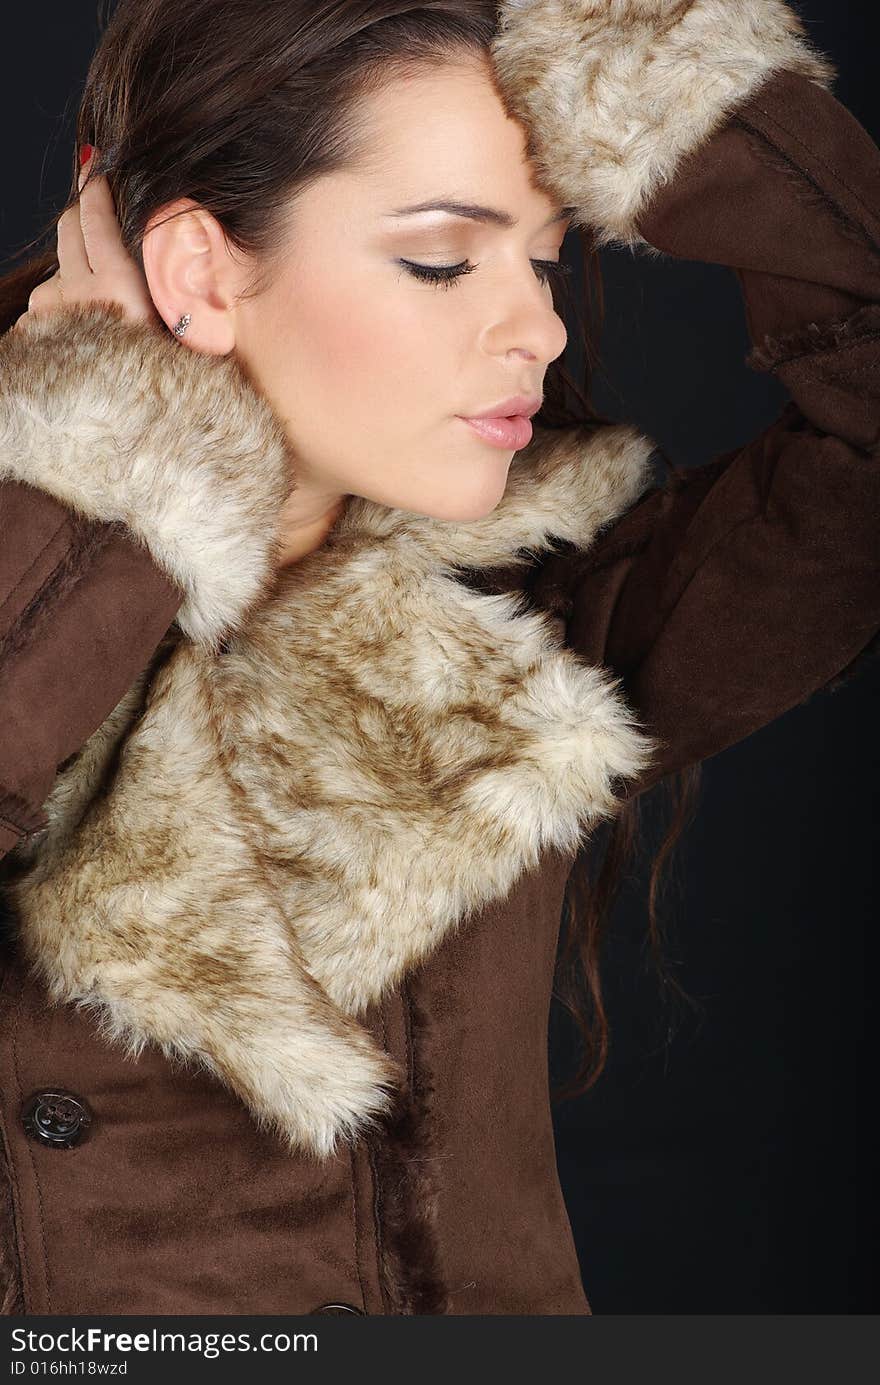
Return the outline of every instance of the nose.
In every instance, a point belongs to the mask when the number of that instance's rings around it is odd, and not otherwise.
[[[482,346],[486,353],[493,356],[508,356],[512,354],[545,367],[562,354],[567,344],[568,336],[564,322],[557,312],[547,289],[539,280],[533,268],[529,266],[527,272],[532,281],[515,275],[515,281],[508,294],[495,296],[494,302],[499,308],[483,332]]]

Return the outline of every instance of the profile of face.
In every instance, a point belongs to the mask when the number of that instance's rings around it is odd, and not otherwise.
[[[461,521],[483,517],[499,503],[516,449],[490,443],[464,420],[518,394],[541,397],[546,369],[566,348],[566,328],[553,306],[550,273],[538,262],[557,261],[570,218],[534,183],[522,126],[507,116],[487,68],[476,58],[396,77],[365,99],[369,157],[355,168],[323,176],[293,199],[288,237],[270,281],[259,296],[236,302],[235,288],[248,264],[231,256],[215,220],[205,214],[166,223],[143,257],[154,300],[172,324],[183,310],[193,315],[186,342],[198,350],[233,353],[272,404],[290,440],[296,463],[299,516],[326,514],[345,495],[359,495],[402,510]],[[502,212],[501,222],[434,209],[403,213],[401,209],[441,200]],[[432,280],[430,272],[452,265],[458,272]]]

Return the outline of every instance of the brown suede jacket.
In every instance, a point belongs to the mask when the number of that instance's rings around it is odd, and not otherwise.
[[[441,946],[363,1021],[409,1073],[404,1116],[387,1137],[316,1164],[288,1154],[255,1128],[243,1106],[209,1077],[180,1073],[149,1047],[132,1062],[106,1043],[74,1006],[46,1008],[44,991],[13,954],[0,952],[0,1312],[140,1312],[589,1313],[555,1167],[546,1070],[547,1023],[560,905],[571,859],[556,850]],[[730,45],[747,75],[756,69],[747,45],[780,42],[781,62],[653,191],[637,218],[640,236],[663,253],[731,266],[741,282],[757,367],[775,372],[792,397],[780,419],[747,445],[648,491],[581,552],[547,553],[527,577],[534,604],[558,618],[570,650],[619,674],[631,705],[664,749],[630,793],[720,751],[849,673],[876,643],[880,624],[880,381],[880,152],[854,118],[792,56],[783,6],[732,6]],[[185,596],[122,524],[90,523],[29,484],[7,479],[0,488],[4,542],[0,554],[0,843],[6,852],[46,825],[42,807],[59,771],[109,715],[151,658]],[[94,1107],[93,1129],[74,1156],[35,1143],[21,1106],[30,1092],[47,1099],[61,1087]],[[715,40],[719,6],[681,6],[684,58],[660,67],[712,94],[704,70],[732,65]],[[508,7],[521,29],[520,93],[531,93],[542,2]],[[582,34],[585,6],[571,0],[551,7]],[[579,109],[571,107],[561,137],[587,141]],[[657,50],[681,36],[660,14]],[[593,189],[578,183],[564,199],[588,207]],[[578,80],[585,91],[593,52],[584,46]],[[559,158],[588,183],[590,164]],[[702,49],[685,30],[689,18],[704,31]],[[767,13],[767,37],[746,20]]]

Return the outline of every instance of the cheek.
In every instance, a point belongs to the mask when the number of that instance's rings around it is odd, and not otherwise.
[[[319,373],[339,375],[351,367],[368,366],[372,355],[371,344],[382,333],[382,319],[371,299],[369,288],[361,283],[360,292],[341,274],[332,274],[328,271],[311,275],[307,284],[296,286],[293,297],[295,308],[292,323],[301,354],[306,355]]]
[[[323,280],[323,291],[301,296],[296,331],[299,351],[305,354],[305,374],[323,398],[335,397],[341,411],[392,403],[396,412],[409,401],[413,407],[443,397],[443,380],[451,371],[450,315],[444,318],[431,298],[413,293],[393,275],[363,273],[348,282]]]

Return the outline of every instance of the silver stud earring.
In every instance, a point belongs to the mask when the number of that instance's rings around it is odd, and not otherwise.
[[[182,315],[173,329],[174,333],[180,337],[183,336],[191,322],[191,315],[187,313]]]

